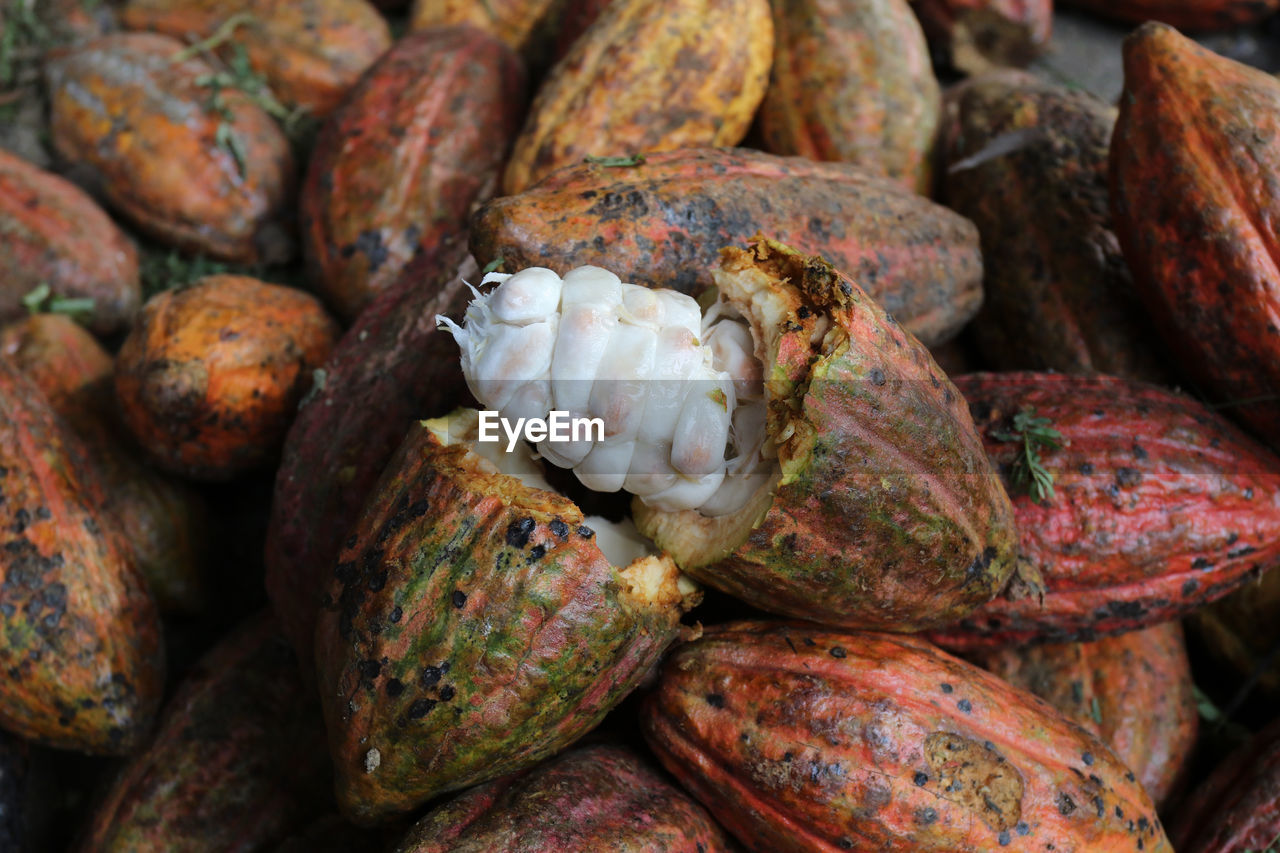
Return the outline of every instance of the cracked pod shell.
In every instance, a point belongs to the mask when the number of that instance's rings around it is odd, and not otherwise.
[[[774,241],[760,239],[747,249],[725,248],[715,282],[731,303],[752,301],[748,314],[763,365],[769,409],[767,430],[781,466],[781,476],[737,514],[711,520],[693,511],[664,513],[633,500],[636,525],[693,577],[767,611],[828,624],[908,631],[947,624],[993,597],[1011,574],[1017,539],[1009,500],[983,449],[963,398],[934,362],[925,347],[896,324],[861,288],[820,258],[804,256]]]
[[[765,853],[910,850],[919,853],[986,853],[997,850],[1072,853],[1172,853],[1148,795],[1107,747],[1045,702],[914,637],[863,632],[838,633],[810,625],[758,621],[715,626],[667,658],[640,715],[644,736],[666,768],[750,849]]]
[[[660,577],[650,590],[639,589],[604,557],[576,504],[556,493],[527,487],[459,444],[446,444],[451,418],[414,425],[372,493],[341,554],[316,629],[316,661],[341,809],[355,821],[369,823],[409,811],[433,797],[530,766],[584,735],[645,676],[682,629],[678,620],[689,601],[677,587],[675,566],[660,557],[637,560],[631,568],[654,569]]]

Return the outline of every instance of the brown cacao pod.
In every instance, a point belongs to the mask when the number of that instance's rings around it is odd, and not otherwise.
[[[702,639],[677,649],[664,663],[658,685],[641,710],[646,739],[669,771],[750,849],[770,853],[853,850],[900,850],[975,853],[982,851],[1171,851],[1148,795],[1105,745],[1043,701],[913,637],[856,632],[836,633],[801,623],[740,622],[708,628]]]
[[[491,196],[524,108],[524,75],[518,60],[498,40],[474,28],[440,28],[406,36],[369,71],[320,134],[300,197],[305,256],[316,288],[341,317],[352,321],[376,293],[391,285],[409,261],[423,252],[445,262],[449,243],[462,239],[472,205]]]
[[[908,631],[943,625],[989,600],[1004,585],[1013,568],[1017,538],[1008,497],[990,466],[963,400],[920,343],[895,324],[856,284],[824,262],[762,238],[745,250],[726,248],[714,279],[720,293],[748,319],[766,381],[768,449],[779,466],[739,512],[711,519],[695,510],[665,513],[636,500],[631,504],[637,527],[695,578],[767,611],[823,623]]]
[[[287,105],[300,107],[321,118],[335,108],[360,75],[391,46],[391,38],[387,22],[367,0],[312,0],[304,4],[278,0],[129,0],[122,13],[123,23],[130,29],[155,31],[181,39],[210,37],[237,15],[240,22],[228,40],[219,47],[219,53],[230,57],[234,45],[243,49],[251,69],[261,75],[275,96]]]
[[[1222,599],[1196,611],[1190,618],[1190,625],[1214,659],[1225,666],[1241,680],[1256,679],[1254,687],[1271,699],[1280,697],[1280,662],[1273,651],[1280,647],[1280,572],[1266,572],[1253,583],[1248,583]]]
[[[587,163],[564,170],[521,195],[496,199],[482,207],[472,219],[471,249],[481,266],[501,258],[508,271],[543,265],[561,274],[583,263],[605,267],[626,281],[696,294],[711,283],[720,247],[743,244],[759,231],[804,253],[820,255],[853,278],[909,331],[928,344],[941,343],[960,329],[976,312],[981,301],[982,262],[976,229],[964,218],[889,181],[847,164],[814,162],[804,158],[783,158],[744,149],[688,149],[648,156],[645,163],[626,169]]]
[[[1184,768],[1197,738],[1198,714],[1189,664],[1180,623],[1172,622],[1094,642],[1009,648],[977,655],[972,661],[1016,686],[1034,693],[1098,736],[1133,771],[1154,802],[1161,803],[1168,797]]]
[[[1101,0],[1063,0],[1064,5],[1087,10],[1102,16],[1135,24],[1151,21],[1159,21],[1177,28],[1191,31],[1218,30],[1256,23],[1273,14],[1280,8],[1279,0],[1118,0],[1112,3]]]
[[[0,532],[0,654],[0,726],[30,740],[61,748],[101,754],[124,754],[135,748],[148,731],[163,690],[163,654],[155,605],[128,555],[128,546],[114,518],[104,511],[105,496],[95,466],[84,447],[59,418],[36,387],[6,359],[0,359],[0,509],[6,520]]]
[[[945,646],[959,648],[1039,642],[1086,641],[1171,620],[1222,596],[1276,564],[1280,554],[1280,459],[1198,402],[1180,394],[1119,378],[1027,373],[958,376],[956,385],[968,400],[991,461],[1009,486],[1021,539],[1021,554],[1043,580],[1043,595],[1011,589],[937,637]],[[1062,434],[1062,448],[1038,447],[1041,466],[1054,476],[1053,495],[1037,503],[1016,480],[1015,462],[1024,455],[1023,440],[1014,430],[1014,418],[1030,409]]]
[[[5,235],[0,247],[0,322],[17,319],[24,313],[23,298],[41,285],[47,285],[52,295],[64,298],[93,300],[85,321],[96,333],[109,334],[128,326],[140,302],[138,263],[134,245],[87,194],[68,181],[31,165],[21,158],[0,150],[0,234]]]
[[[873,173],[888,175],[925,196],[931,194],[934,147],[942,99],[922,30],[906,0],[781,0],[772,4],[776,43],[769,86],[759,111],[758,124],[767,151],[777,154],[856,163]]]
[[[416,417],[442,415],[468,399],[454,340],[436,330],[436,314],[461,314],[471,296],[463,280],[478,281],[478,269],[460,246],[452,248],[454,263],[438,267],[424,255],[409,265],[397,284],[378,295],[339,342],[323,368],[325,381],[300,407],[286,439],[275,486],[265,550],[266,589],[284,630],[306,666],[304,680],[313,678],[315,621],[320,599],[344,539],[375,483]]]
[[[315,632],[318,676],[343,813],[361,823],[375,822],[412,809],[431,798],[531,766],[582,736],[636,686],[680,633],[679,615],[692,602],[669,559],[647,556],[617,569],[609,562],[576,504],[555,492],[528,486],[469,449],[463,438],[474,434],[476,412],[463,409],[449,417],[414,425],[372,493],[340,555]]]
[[[690,851],[725,853],[736,849],[703,808],[660,776],[630,750],[613,745],[595,745],[572,750],[523,774],[514,774],[472,789],[422,817],[396,849],[396,853],[456,853],[467,850],[507,853],[536,850],[590,853],[607,849],[621,853],[684,853]]]
[[[562,16],[570,2],[566,0],[491,0],[482,4],[468,0],[415,0],[410,16],[410,27],[413,31],[452,26],[471,26],[489,33],[500,40],[509,48],[536,66],[544,63]]]
[[[328,772],[320,718],[311,693],[300,683],[293,654],[271,619],[264,615],[254,618],[218,644],[195,667],[167,705],[154,740],[125,766],[92,816],[79,849],[86,853],[163,853],[180,850],[190,853],[263,850],[329,809]]]
[[[1185,805],[1174,818],[1170,833],[1181,853],[1270,853],[1280,837],[1280,720],[1268,726],[1231,754],[1186,798]]]
[[[313,371],[324,363],[337,337],[338,328],[313,296],[291,288],[267,284],[246,276],[216,275],[201,279],[187,289],[162,292],[147,302],[117,358],[115,384],[125,423],[152,460],[165,469],[196,479],[227,479],[270,461],[278,452],[301,397],[314,382]]]
[[[1229,405],[1225,410],[1274,446],[1280,446],[1280,338],[1270,316],[1280,310],[1276,258],[1280,253],[1280,180],[1280,150],[1271,142],[1280,131],[1280,82],[1273,76],[1216,55],[1164,25],[1152,23],[1140,28],[1125,40],[1125,88],[1111,149],[1112,196],[1117,230],[1130,268],[1156,323],[1184,370],[1208,395]]]
[[[203,606],[206,590],[202,571],[206,529],[205,509],[199,495],[181,483],[145,465],[119,421],[113,386],[113,359],[90,334],[64,315],[38,314],[0,329],[0,353],[39,387],[53,408],[82,440],[101,474],[108,508],[118,520],[134,558],[161,612],[196,612]]]
[[[1052,26],[1053,0],[912,0],[912,4],[933,49],[943,61],[963,72],[974,74],[1005,66],[1025,66],[1048,48]]]
[[[972,328],[985,357],[996,370],[1052,370],[1081,373],[1096,372],[1160,382],[1168,375],[1155,333],[1149,325],[1112,226],[1107,178],[1107,160],[1115,110],[1083,91],[1066,89],[1022,72],[1006,71],[978,77],[961,86],[943,132],[944,159],[950,166],[944,177],[946,203],[978,225],[984,256],[984,304]]]
[[[773,47],[773,30],[768,0],[615,0],[606,7],[543,81],[513,150],[503,178],[503,192],[508,195],[522,191],[556,169],[579,164],[586,156],[623,157],[688,146],[737,144],[746,133],[767,86]]]
[[[233,262],[286,261],[292,250],[280,220],[291,195],[294,167],[289,143],[273,118],[237,89],[208,86],[215,69],[201,58],[181,59],[185,45],[170,37],[148,33],[117,33],[100,38],[48,62],[51,136],[59,154],[90,172],[110,204],[144,231],[169,245]]]

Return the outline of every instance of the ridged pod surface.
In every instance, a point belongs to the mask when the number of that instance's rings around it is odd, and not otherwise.
[[[912,0],[912,5],[935,52],[957,69],[972,74],[1004,66],[1025,66],[1048,48],[1052,26],[1053,0]]]
[[[984,304],[972,328],[986,358],[993,368],[1097,372],[1153,381],[1167,377],[1154,329],[1150,327],[1112,225],[1107,173],[1108,151],[1116,111],[1086,92],[1064,88],[1019,71],[1001,71],[975,78],[962,85],[943,130],[943,159],[949,166],[943,181],[947,204],[979,226],[984,258]]]
[[[1108,748],[1048,704],[916,638],[860,632],[836,633],[800,623],[741,622],[709,628],[700,640],[678,648],[664,663],[657,686],[642,708],[642,730],[663,765],[750,849],[766,853],[909,850],[960,853],[1000,850],[1075,853],[1118,851],[1171,852],[1148,795]]]
[[[1178,853],[1265,853],[1273,848],[1280,833],[1280,720],[1261,731],[1230,755],[1196,788],[1192,790],[1173,822],[1169,836],[1176,841]]]
[[[804,255],[762,238],[746,249],[725,248],[715,279],[722,296],[745,310],[762,364],[768,407],[766,458],[772,446],[781,472],[734,515],[710,519],[693,510],[662,513],[637,500],[631,504],[637,527],[694,577],[763,610],[821,623],[909,631],[947,624],[993,597],[1013,571],[1017,536],[1008,497],[987,460],[963,399],[918,341],[897,326],[863,290],[820,258]]]
[[[909,331],[930,345],[956,333],[977,311],[982,298],[982,261],[977,230],[968,220],[903,188],[850,164],[813,162],[805,158],[783,158],[744,149],[688,149],[651,155],[640,166],[617,168],[587,163],[563,170],[521,195],[496,199],[480,208],[472,219],[471,248],[482,267],[500,257],[507,272],[540,265],[562,274],[582,264],[601,266],[630,282],[695,294],[711,283],[720,247],[743,244],[759,231],[804,253],[820,255],[850,275]]]
[[[1063,5],[1087,10],[1102,16],[1136,24],[1152,21],[1159,21],[1183,30],[1194,31],[1228,29],[1255,23],[1268,17],[1280,9],[1279,0],[1114,0],[1062,0]]]
[[[199,496],[186,486],[145,465],[119,421],[113,389],[113,359],[90,334],[68,317],[52,314],[38,314],[0,328],[0,353],[38,386],[50,404],[80,438],[100,472],[109,511],[118,519],[130,550],[161,612],[196,612],[202,607],[206,594],[202,568],[206,528],[205,508]]]
[[[265,79],[274,94],[287,105],[298,106],[319,117],[329,114],[359,77],[392,43],[387,22],[367,0],[232,0],[129,0],[122,12],[123,23],[130,29],[156,31],[181,39],[210,37],[233,16],[242,16],[242,22],[218,52],[228,56],[231,44],[243,46],[251,68]]]
[[[407,267],[399,282],[379,295],[340,340],[324,367],[324,384],[302,404],[288,434],[277,476],[266,542],[266,589],[283,629],[307,667],[303,678],[310,680],[313,672],[315,623],[319,602],[343,541],[370,492],[415,418],[444,414],[464,401],[467,393],[456,346],[448,334],[436,331],[435,315],[460,313],[472,295],[462,281],[478,281],[478,270],[460,245],[450,250],[452,261],[438,267],[421,257]]]
[[[871,172],[890,176],[925,196],[931,194],[934,148],[941,98],[922,29],[906,0],[785,0],[772,4],[776,40],[769,87],[759,110],[758,125],[767,150],[777,154],[856,163]]]
[[[1021,537],[1021,554],[1043,579],[1044,595],[1002,595],[938,636],[947,647],[995,646],[1037,641],[1063,642],[1094,639],[1174,619],[1225,595],[1280,561],[1280,459],[1194,399],[1156,387],[1115,378],[1026,373],[972,374],[954,380],[970,406],[992,463],[1008,484]],[[1009,431],[1012,418],[1026,408],[1047,419],[1067,443],[1060,449],[1040,448],[1041,464],[1054,475],[1054,497],[1036,504],[1020,485],[1009,481],[1012,464],[1022,452],[1021,441],[1001,441],[996,434]]]
[[[595,745],[569,751],[521,775],[505,777],[471,789],[422,817],[396,849],[396,853],[514,853],[533,850],[585,853],[608,850],[625,853],[725,853],[737,849],[701,806],[660,776],[633,752],[620,746]]]
[[[476,784],[535,764],[585,734],[647,674],[680,631],[678,619],[686,603],[670,563],[657,563],[659,582],[643,589],[606,559],[576,505],[554,492],[527,488],[460,444],[444,444],[433,429],[450,430],[441,420],[414,426],[373,491],[340,556],[316,631],[316,660],[341,808],[353,820],[369,823],[407,812],[436,795]]]
[[[1280,210],[1280,83],[1274,76],[1211,53],[1164,24],[1148,23],[1129,36],[1124,45],[1125,87],[1111,149],[1112,200],[1117,231],[1127,260],[1155,322],[1187,373],[1205,393],[1230,405],[1223,411],[1245,424],[1274,447],[1280,444],[1280,331],[1272,320],[1280,310],[1280,234],[1276,226]]]
[[[98,333],[109,334],[128,326],[138,307],[140,295],[137,253],[133,244],[87,194],[73,184],[0,149],[0,322],[19,318],[24,312],[22,298],[44,283],[56,297],[94,300],[86,322]]]
[[[1172,791],[1195,744],[1199,717],[1181,625],[1171,622],[1094,642],[1011,648],[976,655],[972,661],[1012,684],[1037,695],[1098,736],[1133,771],[1154,802],[1162,803]]]
[[[338,336],[338,328],[313,296],[292,288],[268,284],[246,276],[216,275],[204,277],[186,289],[162,292],[148,301],[117,357],[115,383],[124,421],[150,459],[163,468],[190,478],[228,479],[267,462],[277,454],[303,393],[314,384],[313,371],[325,362]]]
[[[493,193],[512,138],[518,130],[524,107],[524,71],[515,56],[494,37],[471,27],[436,28],[404,37],[369,71],[319,135],[300,198],[306,260],[318,290],[339,315],[351,321],[375,294],[392,284],[406,265],[420,253],[446,260],[442,248],[463,235],[471,207]]]
[[[156,607],[133,563],[118,523],[104,511],[105,495],[96,468],[83,445],[57,416],[36,386],[6,359],[0,359],[0,513],[6,521],[0,528],[0,665],[0,726],[23,737],[46,745],[98,754],[125,754],[137,746],[149,729],[163,689],[163,655]]]
[[[247,853],[266,849],[329,808],[328,771],[321,722],[312,694],[301,685],[294,656],[270,617],[255,617],[214,647],[193,669],[168,704],[153,741],[125,766],[93,813],[79,848],[84,853],[165,853]]]
[[[522,191],[560,167],[577,165],[587,156],[626,156],[689,146],[738,144],[746,133],[767,86],[773,47],[773,29],[768,0],[615,0],[604,9],[542,82],[503,176],[503,192],[508,195]]]
[[[89,170],[110,204],[140,228],[167,245],[233,262],[283,261],[292,253],[290,242],[280,220],[291,195],[294,165],[289,143],[274,119],[237,89],[223,88],[215,100],[212,88],[199,82],[216,71],[200,57],[175,62],[185,44],[171,37],[150,33],[119,33],[102,37],[51,60],[47,66],[50,97],[50,130],[54,147],[64,158]]]

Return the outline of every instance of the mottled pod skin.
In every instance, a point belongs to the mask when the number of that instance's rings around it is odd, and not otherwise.
[[[563,748],[588,731],[647,674],[681,630],[677,619],[686,605],[667,560],[663,585],[652,598],[630,585],[630,577],[608,563],[576,505],[556,493],[527,487],[498,471],[461,444],[444,444],[428,426],[416,423],[386,469],[341,552],[316,631],[316,659],[340,806],[351,819],[367,824],[407,812],[436,795],[480,783],[529,766]]]
[[[1280,310],[1280,264],[1280,178],[1280,148],[1274,143],[1280,130],[1280,82],[1274,76],[1211,53],[1164,24],[1148,23],[1129,36],[1124,44],[1125,86],[1111,148],[1112,199],[1117,231],[1127,260],[1153,318],[1187,374],[1207,394],[1231,404],[1223,411],[1246,425],[1273,446],[1280,446],[1280,333],[1271,318]]]
[[[737,849],[701,806],[654,771],[638,755],[620,746],[594,745],[569,751],[523,774],[504,777],[470,790],[423,816],[396,849],[396,853],[514,853],[531,850],[588,853],[605,850],[629,853],[725,853]]]
[[[1041,465],[1054,475],[1054,497],[1035,504],[1022,486],[1007,481],[1021,535],[1021,554],[1043,581],[1043,596],[1010,590],[939,636],[939,642],[952,648],[1089,640],[1174,619],[1221,597],[1280,561],[1280,459],[1192,398],[1151,386],[1116,378],[1027,373],[965,375],[954,380],[969,404],[993,465],[1007,479],[1023,445],[995,437],[1010,429],[1013,416],[1028,407],[1049,420],[1068,443],[1058,450],[1040,449]]]
[[[1268,853],[1280,835],[1280,721],[1275,721],[1230,755],[1187,796],[1171,827],[1170,837],[1176,841],[1180,853]]]
[[[410,28],[415,31],[438,27],[465,25],[483,30],[498,38],[513,51],[535,61],[541,60],[550,45],[568,0],[491,0],[482,4],[469,0],[415,0],[410,15]]]
[[[230,118],[214,107],[211,88],[198,82],[215,69],[199,57],[175,63],[185,44],[171,37],[149,33],[121,33],[104,36],[51,60],[46,67],[50,94],[50,129],[55,149],[64,157],[91,173],[109,203],[140,228],[167,245],[233,262],[283,261],[293,252],[280,220],[291,195],[294,169],[290,145],[275,120],[237,89],[223,89],[220,98]],[[224,138],[237,140],[219,145],[219,127]]]
[[[742,244],[760,231],[805,253],[820,255],[853,277],[909,331],[929,345],[952,337],[976,312],[982,299],[982,261],[977,230],[964,218],[909,191],[895,182],[874,176],[853,165],[780,157],[743,149],[688,149],[647,156],[645,163],[628,169],[585,164],[563,170],[519,196],[496,199],[481,208],[472,219],[471,248],[481,266],[501,257],[507,271],[542,265],[562,274],[582,264],[601,265],[626,281],[695,294],[710,284],[720,247]]]
[[[1271,656],[1271,650],[1280,644],[1280,572],[1266,572],[1253,583],[1248,583],[1222,599],[1196,611],[1190,618],[1190,624],[1212,656],[1235,672],[1239,679],[1256,678],[1256,689],[1274,698],[1280,695],[1280,661]]]
[[[763,367],[768,408],[766,455],[776,454],[781,473],[734,515],[710,519],[693,510],[664,513],[633,500],[636,526],[695,578],[769,612],[830,624],[908,631],[944,625],[993,598],[1013,570],[1017,539],[1010,502],[985,454],[963,398],[916,339],[896,325],[860,287],[819,258],[802,255],[763,238],[746,249],[725,248],[715,278],[721,294],[748,318]]]
[[[680,647],[664,662],[658,685],[641,710],[644,735],[665,767],[750,849],[766,853],[905,850],[974,853],[998,850],[1073,853],[1117,851],[1171,852],[1148,795],[1109,749],[1043,701],[913,637],[860,632],[836,633],[800,623],[742,622],[708,628],[702,640]]]
[[[1048,47],[1051,33],[1053,0],[913,0],[912,5],[935,52],[957,69],[969,73],[978,73],[1002,66],[1026,66]]]
[[[415,418],[444,414],[468,399],[456,344],[448,334],[436,331],[436,314],[460,315],[472,295],[463,280],[479,282],[478,268],[466,256],[465,247],[458,245],[449,250],[454,262],[437,268],[424,255],[407,267],[399,282],[376,298],[341,339],[324,367],[324,384],[302,404],[288,433],[277,475],[265,547],[266,589],[282,627],[305,664],[304,679],[313,679],[315,621],[320,599],[343,541],[369,493]]]
[[[0,849],[15,851],[24,850],[26,798],[27,751],[22,741],[0,731]]]
[[[390,286],[413,257],[423,253],[444,260],[445,247],[463,235],[472,205],[492,195],[511,140],[518,130],[524,107],[524,73],[518,59],[494,37],[471,27],[436,28],[404,37],[356,86],[345,103],[321,132],[311,159],[300,202],[306,259],[317,289],[340,316],[352,321],[374,295]]]
[[[947,169],[943,183],[947,204],[977,224],[983,245],[985,300],[972,329],[987,361],[995,369],[1055,370],[1078,373],[1096,372],[1160,382],[1167,376],[1155,332],[1140,302],[1112,224],[1107,173],[1108,151],[1116,111],[1084,91],[1066,89],[1021,71],[1001,71],[975,78],[960,87],[944,126],[942,144]]]
[[[623,156],[690,146],[738,144],[746,133],[767,86],[773,48],[773,29],[768,0],[615,0],[605,8],[543,80],[503,176],[503,194],[521,192],[557,168],[579,164],[586,156]]]
[[[122,428],[117,411],[113,385],[114,360],[88,332],[66,316],[40,313],[0,328],[0,353],[39,387],[55,412],[61,416],[85,445],[101,475],[109,511],[118,519],[133,556],[161,612],[197,612],[204,603],[205,589],[202,567],[206,528],[205,508],[199,496],[186,486],[146,465]]]
[[[1180,29],[1191,31],[1218,30],[1257,23],[1275,13],[1280,7],[1278,0],[1114,0],[1062,0],[1063,5],[1083,9],[1110,18],[1135,24],[1151,21],[1158,21]]]
[[[127,326],[138,308],[140,297],[137,254],[133,244],[87,194],[73,184],[0,149],[0,322],[16,319],[25,312],[21,299],[43,283],[58,297],[94,300],[86,322],[99,334],[110,334]]]
[[[1190,668],[1179,622],[1168,623],[1093,642],[1009,648],[976,655],[970,660],[1012,684],[1037,695],[1098,736],[1132,770],[1155,803],[1162,803],[1173,789],[1194,746],[1198,727],[1198,714]]]
[[[117,357],[115,383],[124,421],[148,456],[164,469],[189,477],[216,480],[230,478],[274,459],[301,398],[314,381],[313,371],[324,363],[337,337],[339,329],[313,296],[291,288],[268,284],[245,276],[215,275],[198,280],[190,288],[162,292],[148,301]]]
[[[55,747],[99,754],[125,754],[137,746],[149,729],[163,689],[163,654],[155,605],[130,558],[127,544],[114,518],[105,511],[103,487],[87,450],[50,408],[42,393],[6,359],[0,359],[0,512],[5,520],[0,529],[0,650],[0,726],[27,739]]]
[[[168,704],[153,741],[125,766],[93,813],[79,848],[82,853],[168,853],[247,853],[267,849],[329,808],[328,771],[321,721],[312,695],[300,682],[293,654],[272,620],[265,615],[253,618],[214,647],[193,669]]]
[[[922,29],[906,0],[781,0],[772,4],[776,40],[770,82],[759,112],[758,125],[767,150],[777,154],[857,163],[873,173],[889,175],[925,196],[931,194],[934,145],[942,100]]]
[[[227,54],[231,43],[242,45],[253,70],[261,74],[275,95],[287,105],[300,107],[321,118],[335,108],[362,73],[392,44],[387,22],[367,0],[307,0],[301,3],[284,0],[129,0],[122,13],[123,23],[131,29],[154,30],[180,39],[209,37],[233,15],[249,16],[220,51]]]

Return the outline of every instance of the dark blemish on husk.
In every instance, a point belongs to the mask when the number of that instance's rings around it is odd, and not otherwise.
[[[544,557],[547,550],[546,546],[542,544],[539,544],[532,547],[526,560],[526,564],[531,564],[536,562]]]
[[[929,777],[927,773],[919,771],[917,771],[913,777],[914,784],[919,787],[925,786],[929,782]]]
[[[1004,830],[999,833],[997,837],[1000,846],[1008,846],[1012,841],[1010,834],[1007,830]]]
[[[1205,570],[1213,568],[1213,563],[1205,557],[1196,557],[1191,564],[1193,569],[1201,570]]]
[[[972,706],[970,701],[966,699],[961,699],[957,704],[957,708],[964,713],[969,714],[972,710]]]
[[[705,696],[707,704],[716,709],[722,709],[724,706],[724,697],[720,694],[714,693],[710,693]]]
[[[1191,595],[1197,591],[1199,587],[1199,582],[1195,579],[1188,579],[1183,585],[1181,590],[1183,595],[1187,596]]]
[[[400,696],[404,690],[403,682],[395,678],[391,678],[386,684],[386,692],[389,697],[396,698]]]
[[[937,811],[930,807],[926,807],[915,812],[915,821],[921,825],[926,826],[931,825],[937,821],[938,817]]]
[[[1086,750],[1082,755],[1082,759],[1086,766],[1091,766],[1094,764],[1095,759],[1092,753]]]
[[[467,597],[465,593],[459,590],[455,590],[451,596],[452,605],[457,609],[461,609],[465,607],[467,601]]]
[[[558,518],[550,522],[549,528],[553,535],[562,540],[567,540],[570,531],[569,526],[562,520]]]
[[[1256,548],[1246,545],[1239,548],[1228,551],[1227,556],[1232,559],[1236,559],[1256,552]]]
[[[515,548],[523,548],[528,544],[536,525],[532,517],[527,517],[513,522],[508,527],[505,538],[508,545]]]
[[[406,715],[411,719],[420,719],[430,712],[437,704],[436,700],[425,698],[421,698],[414,701],[410,706]]]
[[[833,657],[839,659],[843,659],[847,657],[847,652],[842,646],[834,646],[829,650],[829,654]]]
[[[593,538],[595,534],[592,529],[584,525],[577,527],[577,532],[580,537],[587,539]]]
[[[441,702],[447,702],[453,699],[456,694],[456,688],[452,685],[444,685],[439,691],[439,697]]]
[[[389,615],[389,620],[393,623],[399,623],[403,616],[403,609],[399,606],[395,606]]]
[[[940,688],[944,694],[951,694],[955,688],[949,683],[944,682],[940,684]]]
[[[1056,801],[1059,813],[1064,816],[1069,816],[1077,809],[1076,805],[1070,795],[1064,792],[1060,792]]]

